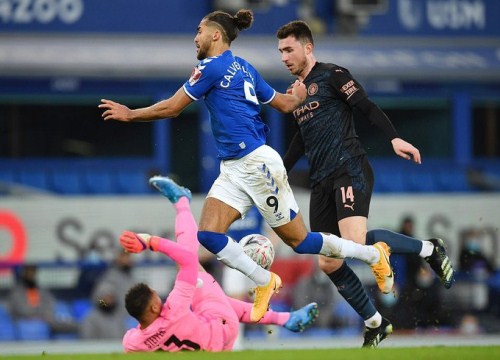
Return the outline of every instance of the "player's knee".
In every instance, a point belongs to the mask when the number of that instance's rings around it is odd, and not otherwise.
[[[307,243],[306,239],[308,236],[308,232],[303,222],[301,217],[297,216],[294,220],[280,227],[273,229],[283,242],[292,248],[295,252],[300,253],[309,253],[308,251],[304,252],[300,249]]]

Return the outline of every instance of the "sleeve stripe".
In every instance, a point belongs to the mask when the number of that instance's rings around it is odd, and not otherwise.
[[[270,99],[266,101],[263,101],[262,104],[267,104],[271,102],[275,97],[276,96],[276,92],[277,91],[273,90],[273,93]]]
[[[183,89],[186,94],[187,95],[192,99],[195,101],[199,100],[197,99],[199,98],[197,98],[191,94],[190,94],[188,90],[187,90],[185,85],[183,85]]]

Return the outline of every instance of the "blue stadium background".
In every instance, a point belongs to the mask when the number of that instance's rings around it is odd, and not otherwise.
[[[206,192],[218,170],[210,133],[205,130],[207,116],[201,104],[194,104],[189,112],[176,120],[128,127],[101,123],[96,107],[102,97],[120,100],[132,106],[147,105],[168,96],[181,86],[195,64],[193,35],[200,18],[213,8],[210,1],[171,1],[151,0],[144,4],[131,0],[53,2],[52,8],[33,0],[28,8],[21,10],[15,1],[6,1],[0,13],[0,42],[4,51],[0,61],[0,103],[2,128],[0,146],[0,179],[66,194],[105,193],[143,193],[148,191],[144,180],[153,172],[174,174],[195,191]],[[340,13],[331,1],[315,1],[307,12],[300,1],[251,1],[256,17],[254,27],[241,35],[234,45],[234,51],[249,59],[277,89],[284,89],[291,80],[279,60],[274,34],[280,24],[305,14],[316,32],[316,50],[319,61],[331,61],[348,68],[365,86],[370,95],[389,115],[403,136],[422,150],[423,166],[406,169],[406,164],[394,156],[384,140],[372,134],[369,126],[359,121],[358,130],[374,163],[377,176],[376,191],[387,192],[471,191],[480,189],[482,185],[469,182],[471,173],[485,177],[485,187],[498,185],[488,183],[488,177],[500,175],[498,113],[500,94],[500,65],[498,57],[499,26],[493,17],[500,9],[496,1],[408,1],[372,2],[384,5],[363,23],[362,16]],[[266,108],[264,118],[272,127],[269,143],[283,154],[293,126],[280,115]],[[441,18],[426,13],[432,5],[441,11]]]
[[[152,123],[134,124],[104,123],[97,107],[101,98],[113,99],[134,107],[146,106],[170,96],[182,85],[196,64],[193,36],[200,19],[215,8],[234,12],[243,3],[254,10],[255,22],[251,29],[241,33],[232,50],[251,62],[276,89],[284,90],[292,79],[280,61],[275,35],[276,29],[287,21],[299,18],[309,21],[315,33],[315,51],[319,61],[336,63],[349,69],[391,119],[402,136],[421,150],[424,164],[416,166],[396,157],[387,141],[361,120],[357,120],[357,128],[373,164],[376,176],[375,193],[380,194],[474,194],[500,191],[500,24],[497,18],[500,11],[500,2],[493,0],[397,0],[348,1],[250,0],[245,1],[151,0],[51,0],[2,0],[0,8],[0,201],[21,193],[44,193],[67,196],[108,195],[133,196],[151,194],[146,180],[153,174],[168,174],[198,194],[205,194],[219,171],[207,113],[202,102],[194,103],[177,119]],[[271,128],[269,143],[283,155],[293,131],[292,121],[264,106],[263,117]],[[292,185],[307,187],[307,163],[303,160],[290,175]],[[63,266],[51,263],[43,265],[49,268]],[[495,284],[496,300],[500,291]]]

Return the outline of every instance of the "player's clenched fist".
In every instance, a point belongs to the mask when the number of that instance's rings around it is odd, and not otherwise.
[[[119,238],[121,246],[127,251],[133,253],[139,253],[150,248],[152,251],[156,251],[159,240],[159,238],[152,236],[148,234],[139,234],[129,231],[124,231]]]
[[[290,92],[287,91],[287,93],[290,93],[294,95],[295,95],[300,98],[302,102],[306,100],[307,94],[306,87],[304,83],[297,80],[292,84],[291,85]]]

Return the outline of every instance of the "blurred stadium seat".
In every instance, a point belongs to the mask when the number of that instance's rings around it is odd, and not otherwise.
[[[152,191],[148,184],[148,178],[144,171],[125,170],[121,170],[116,172],[117,180],[117,192],[121,193],[130,194],[136,193],[139,194],[144,194]]]
[[[69,302],[62,300],[57,300],[54,306],[54,316],[57,321],[66,322],[74,321],[75,320],[74,316],[73,307]]]
[[[77,299],[73,301],[73,316],[77,322],[81,322],[87,315],[92,308],[92,303],[89,299],[83,298],[81,299]]]
[[[12,183],[16,181],[16,179],[15,172],[11,169],[0,169],[0,182]]]
[[[53,172],[51,178],[51,187],[56,193],[70,195],[84,194],[84,188],[83,183],[80,172],[76,170],[70,171],[63,170],[61,171]]]
[[[16,325],[17,339],[23,341],[45,341],[51,339],[51,333],[50,328],[48,323],[42,320],[36,319],[23,319],[16,321]]]
[[[402,169],[395,166],[389,169],[383,170],[376,172],[375,177],[374,191],[379,192],[385,193],[398,192],[409,192],[408,180],[406,175]]]
[[[16,182],[15,177],[15,172],[10,169],[0,169],[0,195],[6,194],[9,193],[12,187],[15,183]]]
[[[1,320],[0,331],[0,341],[12,341],[16,340],[16,332],[14,324],[10,319],[3,319]]]
[[[49,176],[48,172],[44,170],[24,169],[19,172],[18,177],[19,183],[23,184],[23,185],[35,188],[42,190],[46,190],[50,189]]]
[[[422,171],[414,170],[407,173],[408,190],[412,192],[433,192],[438,191],[438,185],[435,177],[432,172],[424,170]]]
[[[0,306],[0,341],[12,341],[16,339],[16,333],[14,324],[12,319],[10,315],[5,306],[1,305]]]
[[[116,187],[115,180],[112,173],[108,171],[104,170],[92,170],[90,171],[86,171],[83,173],[84,185],[85,192],[89,194],[112,194],[117,191]]]
[[[439,191],[444,192],[459,192],[470,191],[471,188],[468,182],[467,177],[464,171],[460,169],[447,168],[445,169],[436,169],[436,181]]]

